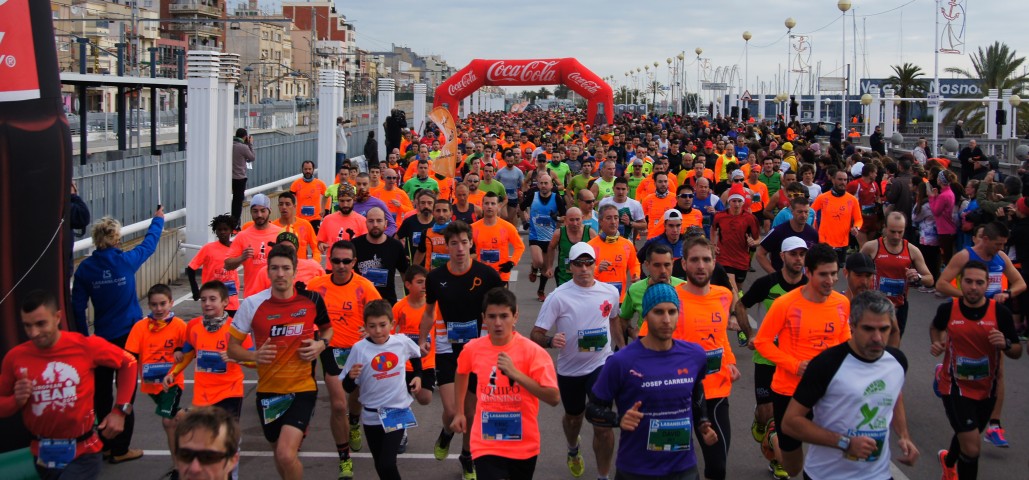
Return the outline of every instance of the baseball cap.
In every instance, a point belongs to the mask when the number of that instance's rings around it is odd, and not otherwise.
[[[596,254],[594,248],[590,245],[584,242],[578,242],[571,247],[568,258],[571,260],[575,260],[584,255],[587,255],[591,258],[595,260],[596,258]]]
[[[283,231],[278,234],[276,238],[275,242],[269,242],[269,246],[273,247],[278,244],[285,241],[289,241],[293,244],[295,248],[299,248],[299,241],[298,237],[295,233],[291,232]]]
[[[780,251],[785,252],[792,251],[798,249],[808,249],[807,243],[802,239],[796,236],[792,236],[783,240]]]
[[[250,208],[261,207],[265,208],[270,209],[271,204],[270,199],[267,195],[259,193],[253,196],[250,203]]]
[[[665,211],[663,215],[663,219],[665,221],[674,219],[677,220],[681,220],[682,216],[680,212],[676,209],[672,208]]]
[[[731,177],[732,179],[741,178],[745,178],[744,172],[742,170],[738,169],[732,172]]]
[[[860,273],[869,273],[874,274],[876,270],[875,264],[870,256],[861,252],[850,255],[846,260],[845,267],[849,272]]]
[[[713,142],[712,142],[709,140],[705,142],[704,147],[705,148],[713,148],[714,146]]]

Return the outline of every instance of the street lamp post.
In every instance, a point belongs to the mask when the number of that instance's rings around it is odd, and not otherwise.
[[[784,24],[788,30],[787,35],[787,54],[786,77],[786,90],[787,96],[786,101],[789,101],[789,95],[792,90],[791,85],[791,72],[792,68],[791,63],[791,53],[792,47],[791,34],[792,30],[796,25],[796,20],[789,16],[784,22]],[[793,119],[789,109],[790,105],[787,104],[784,110],[784,117],[788,119],[788,123],[792,121]]]
[[[846,49],[845,38],[846,40],[845,28],[846,24],[845,17],[847,11],[851,8],[852,4],[851,0],[838,0],[837,7],[843,13],[842,30],[842,46],[841,67],[844,79],[844,86],[841,95],[841,142],[846,140],[847,124],[847,87],[846,54]],[[937,148],[934,144],[933,148]],[[934,117],[934,122],[937,120]]]
[[[676,82],[678,85],[679,98],[676,102],[676,110],[681,115],[685,115],[685,102],[683,101],[685,98],[685,75],[684,60],[685,56],[684,51],[677,55],[678,64],[678,69],[676,77]],[[682,77],[682,81],[678,80]]]
[[[701,84],[700,70],[701,56],[703,49],[698,46],[695,50],[697,57],[697,92],[695,102],[695,111],[699,116],[700,108]]]
[[[742,37],[745,41],[745,67],[743,91],[749,93],[749,42],[752,38],[752,34],[748,31],[743,31]],[[741,102],[740,119],[746,123],[747,119],[743,118],[742,105],[744,105],[749,109],[749,100]]]
[[[1011,139],[1018,139],[1017,120],[1017,109],[1020,104],[1022,100],[1019,95],[1012,95],[1007,99],[1012,108],[1011,123]]]
[[[673,61],[671,57],[666,58],[666,63],[668,66],[668,84],[669,92],[668,101],[666,101],[666,105],[671,105],[671,102],[674,102],[674,92],[675,94],[674,84],[672,79],[674,74],[672,64]],[[674,114],[674,106],[672,111]]]
[[[657,83],[658,85],[657,76],[657,70],[660,64],[656,61],[653,62],[654,70],[654,76],[650,80],[650,86],[652,90],[652,104],[655,111],[657,107],[656,103]]]
[[[244,127],[249,129],[249,125],[251,113],[252,94],[251,87],[251,74],[254,70],[251,66],[247,66],[242,70],[246,73],[247,79],[247,90],[246,97],[247,103],[247,116],[243,123]]]

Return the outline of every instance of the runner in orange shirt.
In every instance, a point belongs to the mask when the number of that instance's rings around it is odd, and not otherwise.
[[[443,230],[451,221],[451,205],[446,199],[435,199],[433,207],[433,214],[434,224],[424,232],[413,256],[412,264],[424,264],[425,269],[430,271],[446,263],[449,259],[448,249],[443,234]]]
[[[322,199],[328,189],[323,181],[314,177],[315,166],[313,161],[305,160],[302,164],[302,178],[296,180],[291,184],[290,191],[296,196],[295,203],[299,210],[299,218],[309,222],[316,231],[322,219]]]
[[[766,314],[754,339],[754,346],[759,353],[777,366],[771,383],[774,421],[776,426],[781,425],[783,417],[793,394],[811,359],[823,351],[848,340],[850,336],[849,319],[849,302],[844,295],[832,290],[838,278],[838,266],[835,252],[828,244],[818,243],[811,247],[804,258],[809,278],[808,283],[781,296],[774,301]],[[782,456],[782,464],[791,477],[799,475],[803,467],[804,455],[800,441],[778,431],[777,436]]]
[[[848,176],[846,171],[842,169],[834,171],[830,169],[829,173],[832,180],[832,189],[818,196],[812,204],[812,210],[819,213],[816,223],[819,234],[819,241],[833,247],[837,254],[839,265],[843,265],[851,235],[857,237],[859,231],[863,224],[863,219],[859,202],[856,197],[846,191]]]
[[[651,239],[664,233],[663,216],[666,211],[675,207],[677,202],[676,197],[670,193],[668,181],[670,176],[662,170],[653,174],[656,190],[641,200],[641,204],[645,215],[647,218],[647,239]]]
[[[398,175],[393,169],[386,169],[382,175],[383,181],[383,186],[372,194],[379,198],[386,204],[388,209],[397,221],[399,226],[405,213],[412,211],[414,209],[411,201],[407,194],[397,186]]]
[[[313,279],[326,274],[326,270],[320,263],[311,259],[303,258],[298,258],[295,277],[294,281],[306,283]],[[288,232],[280,232],[274,243],[269,243],[269,247],[273,247],[277,245],[284,245],[296,251],[299,241],[294,233]],[[271,287],[271,281],[267,272],[267,265],[258,271],[253,281],[256,291],[262,291]]]
[[[411,265],[403,275],[404,288],[408,291],[408,295],[397,302],[393,307],[393,313],[395,321],[395,333],[406,335],[419,344],[420,336],[420,323],[423,317],[426,306],[425,292],[427,271],[421,265]],[[422,356],[422,390],[414,396],[420,405],[428,405],[431,401],[436,382],[435,367],[435,342],[430,340],[429,352]],[[413,380],[413,368],[408,361],[406,384]]]
[[[244,272],[244,296],[249,296],[258,292],[254,280],[259,270],[267,264],[268,242],[274,242],[281,228],[269,222],[271,201],[265,194],[257,194],[251,199],[250,210],[254,224],[252,228],[243,229],[234,239],[225,258],[223,267],[227,271],[233,271],[242,264]]]
[[[330,245],[339,240],[350,240],[367,233],[366,217],[352,210],[357,190],[352,186],[347,184],[341,186],[338,192],[338,203],[339,211],[325,217],[319,230],[317,239],[320,250],[325,253]]]
[[[618,232],[619,216],[617,207],[613,205],[603,205],[599,212],[601,231],[601,235],[593,238],[587,242],[596,250],[597,265],[595,278],[599,281],[610,284],[619,290],[620,301],[624,300],[629,285],[640,278],[641,268],[633,243],[629,240],[620,236]]]
[[[667,178],[667,191],[675,191],[678,185],[676,177],[668,172],[669,162],[667,157],[661,156],[655,161],[652,173],[642,180],[636,188],[635,195],[636,200],[641,201],[657,191],[656,181],[658,172],[662,172],[666,174]]]
[[[298,258],[303,259],[310,258],[317,262],[321,262],[321,253],[318,247],[317,238],[317,230],[313,224],[302,218],[297,218],[297,197],[291,192],[284,192],[278,196],[278,206],[280,217],[271,223],[280,227],[282,231],[296,234],[298,241]]]
[[[368,302],[382,298],[373,283],[353,271],[356,266],[356,249],[350,241],[336,241],[328,252],[332,273],[310,280],[307,289],[317,293],[323,298],[333,328],[333,336],[326,350],[322,353],[320,358],[330,398],[330,428],[338,449],[344,449],[349,442],[349,450],[361,451],[363,442],[359,425],[361,408],[358,402],[359,392],[347,395],[338,379],[354,344],[363,338],[364,308]],[[346,428],[349,412],[349,436]]]
[[[189,263],[185,270],[186,276],[190,283],[193,301],[199,300],[201,292],[196,280],[196,270],[202,270],[201,283],[205,284],[213,280],[220,280],[226,287],[229,295],[226,309],[234,313],[239,307],[239,299],[238,290],[239,282],[237,270],[225,270],[224,262],[228,255],[234,221],[231,216],[226,214],[214,217],[211,223],[211,227],[216,236],[217,240],[204,245]]]
[[[480,180],[479,174],[475,173],[469,173],[466,177],[463,182],[469,189],[468,201],[481,209],[482,207],[482,200],[486,192],[479,190]]]
[[[499,196],[493,192],[486,192],[483,201],[483,219],[472,224],[473,242],[479,261],[496,269],[505,285],[509,281],[510,273],[520,260],[525,250],[524,244],[517,229],[510,223],[498,217],[499,203]]]

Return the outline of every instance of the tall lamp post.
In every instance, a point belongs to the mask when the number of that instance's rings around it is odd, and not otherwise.
[[[846,66],[846,27],[845,14],[852,6],[851,0],[838,0],[837,7],[842,13],[844,18],[841,23],[842,27],[842,46],[841,67],[843,72],[844,82],[844,86],[841,95],[841,142],[846,140],[847,124],[847,86],[848,82]],[[934,117],[934,122],[937,120]]]
[[[1017,120],[1017,109],[1020,104],[1022,100],[1019,95],[1011,95],[1008,100],[1009,104],[1012,106],[1011,113],[1012,111],[1011,126],[1011,139],[1018,139]]]
[[[787,33],[787,54],[786,77],[786,90],[787,96],[786,101],[789,101],[789,95],[792,91],[791,84],[791,72],[792,68],[791,63],[791,53],[792,47],[791,34],[792,30],[796,25],[796,20],[789,16],[784,22],[784,24],[788,30]],[[789,105],[787,104],[784,110],[784,116],[787,120],[787,123],[793,120],[789,110]]]
[[[671,57],[666,58],[666,62],[668,66],[668,82],[667,86],[669,87],[669,101],[665,104],[670,106],[674,104],[671,103],[674,102],[675,86],[672,79],[674,75],[672,64],[673,61]],[[672,111],[674,114],[674,105]]]
[[[695,102],[695,111],[699,116],[700,108],[701,86],[700,68],[701,64],[701,56],[703,49],[698,46],[695,50],[697,57],[697,92]]]
[[[243,123],[244,127],[249,129],[248,121],[250,121],[251,111],[251,105],[253,98],[251,88],[251,74],[254,70],[251,66],[247,65],[243,70],[246,74],[247,78],[247,91],[246,95],[247,113],[247,117]]]
[[[686,87],[685,89],[685,67],[684,60],[685,56],[684,52],[680,52],[677,56],[679,70],[676,79],[678,85],[679,99],[676,103],[676,108],[681,115],[685,115],[685,101],[684,103]],[[682,80],[678,81],[680,77]]]
[[[656,103],[657,83],[658,85],[657,76],[658,72],[659,62],[655,61],[653,62],[654,70],[654,74],[650,81],[650,86],[653,90],[652,95],[652,104],[656,111]]]

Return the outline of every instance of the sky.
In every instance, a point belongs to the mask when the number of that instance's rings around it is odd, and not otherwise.
[[[406,46],[421,54],[439,54],[452,66],[461,70],[472,58],[501,59],[574,57],[602,78],[613,74],[615,89],[627,83],[626,72],[649,64],[660,82],[669,83],[669,69],[665,59],[685,51],[686,89],[695,89],[697,73],[695,48],[701,47],[710,67],[706,75],[712,77],[717,67],[738,68],[740,80],[755,95],[764,81],[766,93],[775,94],[778,73],[787,63],[786,17],[797,20],[792,35],[805,35],[810,45],[809,64],[815,70],[821,61],[821,76],[840,76],[842,19],[836,0],[775,0],[769,3],[750,0],[722,0],[714,2],[658,0],[521,1],[448,0],[433,2],[407,0],[335,1],[338,11],[357,27],[357,47],[373,51],[390,50],[391,43]],[[884,78],[892,74],[891,66],[907,62],[919,65],[932,78],[935,0],[852,0],[854,17],[846,16],[846,62],[854,64],[856,22],[857,52],[856,78]],[[1029,35],[1024,28],[1024,14],[1012,15],[1015,3],[992,0],[965,0],[967,20],[963,55],[940,55],[940,78],[951,78],[945,67],[972,69],[968,54],[999,40],[1029,56]],[[809,74],[791,73],[793,91],[807,91]],[[742,35],[745,30],[752,33],[747,56]],[[940,0],[946,10],[951,0]],[[946,21],[940,16],[941,35]]]

